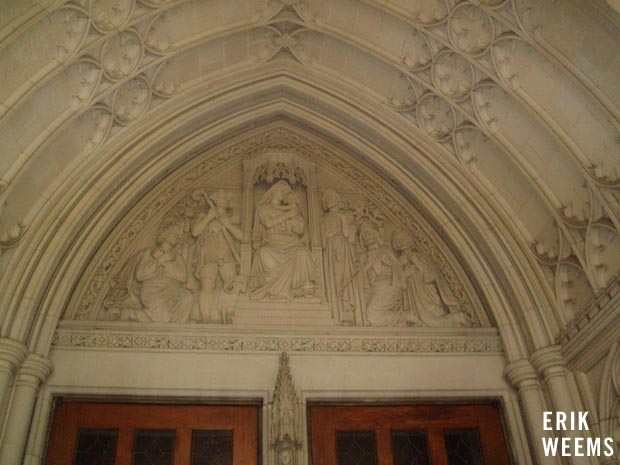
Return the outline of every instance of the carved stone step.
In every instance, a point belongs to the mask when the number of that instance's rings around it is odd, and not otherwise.
[[[236,310],[232,318],[233,324],[238,325],[267,326],[271,327],[278,326],[333,326],[338,323],[332,318],[331,309],[325,304],[290,302],[256,302],[245,299],[239,302],[239,306]]]

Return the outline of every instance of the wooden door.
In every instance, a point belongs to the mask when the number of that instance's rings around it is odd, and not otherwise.
[[[67,402],[56,406],[45,465],[258,465],[258,427],[259,415],[257,406],[205,406],[126,404]]]
[[[493,405],[470,405],[466,406],[382,406],[359,407],[345,406],[318,406],[310,408],[312,465],[509,465],[509,461],[498,408]]]

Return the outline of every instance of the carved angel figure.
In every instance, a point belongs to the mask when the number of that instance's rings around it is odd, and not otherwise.
[[[334,189],[330,188],[325,190],[322,197],[322,205],[325,212],[322,222],[321,229],[323,244],[323,260],[325,272],[327,297],[334,310],[334,316],[341,324],[355,324],[356,308],[361,309],[360,295],[357,272],[355,248],[357,232],[355,226],[347,214],[341,210],[341,200],[339,195]]]
[[[121,286],[111,290],[104,304],[108,308],[109,318],[133,321],[162,323],[173,322],[185,323],[191,320],[196,311],[194,294],[186,286],[188,276],[186,261],[176,252],[175,248],[181,238],[182,230],[178,225],[170,225],[162,230],[157,238],[156,246],[144,249],[130,258],[116,280]]]
[[[402,267],[391,248],[383,243],[380,232],[366,222],[361,229],[360,236],[362,244],[366,252],[361,258],[361,266],[366,284],[365,288],[366,294],[366,315],[367,323],[372,326],[396,326],[404,324],[406,316],[403,307],[404,275]]]
[[[471,326],[471,323],[447,284],[436,270],[434,265],[426,256],[415,249],[409,235],[403,231],[396,231],[392,238],[392,245],[398,256],[403,269],[406,281],[405,304],[407,311],[407,324],[416,326],[445,327],[455,326],[460,327]]]

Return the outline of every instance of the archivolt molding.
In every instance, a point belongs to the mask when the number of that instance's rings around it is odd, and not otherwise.
[[[590,371],[605,355],[609,349],[617,339],[617,335],[620,328],[620,318],[617,309],[620,304],[620,280],[616,279],[576,318],[563,330],[555,342],[562,346],[567,362],[575,369],[584,372]]]
[[[453,16],[450,20],[456,24],[456,26],[450,28],[450,30],[463,30],[463,26],[458,26],[459,22],[463,22],[462,18],[465,17],[465,18],[470,17],[469,22],[474,21],[474,23],[477,18],[479,20],[481,18],[478,18],[481,14],[484,14],[481,10],[476,12],[475,14],[469,12],[469,14],[462,14],[462,11],[466,10],[469,11],[473,8],[477,8],[472,6],[467,8],[462,7],[458,8],[453,11]],[[179,52],[180,48],[176,47],[176,50],[174,47],[170,47],[170,45],[167,40],[163,40],[167,43],[166,49],[169,48],[174,49]],[[482,37],[485,37],[489,36],[490,38],[490,33],[484,34],[486,33],[482,33]],[[153,25],[149,26],[149,31],[147,31],[146,35],[148,38],[150,30],[152,26]],[[459,34],[456,32],[449,36],[452,37]],[[108,42],[116,40],[117,42],[119,41],[113,38],[110,38]],[[467,37],[467,34],[463,35],[461,32],[461,36],[466,37]],[[461,45],[461,47],[467,47],[467,45]],[[124,30],[122,34],[127,34]],[[461,39],[453,39],[456,40],[463,40]],[[124,53],[127,54],[126,50]],[[483,24],[484,22],[484,17],[483,19]],[[472,16],[473,14],[473,18],[472,20]],[[157,18],[158,20],[159,22],[159,18]],[[477,39],[475,40],[479,40],[481,39]],[[487,39],[483,39],[481,40],[485,40]],[[457,43],[457,47],[459,46]],[[146,41],[149,42],[149,40]],[[471,40],[473,39],[468,39]],[[105,48],[105,43],[104,46]]]
[[[522,191],[546,204],[546,211],[530,209],[526,194],[521,194],[520,204],[511,200],[512,192],[503,192],[498,200],[508,212],[519,211],[515,224],[545,272],[560,309],[559,319],[563,325],[615,277],[619,255],[620,184],[612,145],[588,146],[585,141],[613,138],[615,121],[598,122],[588,134],[572,131],[557,108],[547,112],[537,102],[539,90],[564,77],[566,67],[548,69],[550,77],[541,77],[530,69],[543,69],[547,60],[558,62],[537,43],[534,23],[540,15],[526,11],[529,6],[516,1],[462,2],[455,6],[439,1],[418,2],[414,12],[386,2],[328,2],[330,8],[348,9],[368,18],[368,30],[349,30],[333,20],[339,13],[316,1],[255,1],[249,11],[240,12],[226,25],[203,31],[179,27],[190,10],[201,7],[188,2],[122,1],[115,10],[106,2],[95,0],[88,3],[55,4],[48,23],[38,22],[2,48],[9,63],[23,44],[33,43],[39,34],[56,30],[59,41],[46,39],[55,49],[38,49],[26,68],[17,70],[8,81],[2,116],[7,153],[21,154],[14,160],[8,159],[4,179],[10,183],[7,195],[18,192],[30,169],[48,155],[73,147],[65,159],[78,154],[86,161],[104,147],[118,131],[140,120],[165,100],[178,100],[200,81],[211,81],[224,73],[234,77],[270,61],[288,69],[287,53],[317,75],[348,76],[350,88],[371,96],[397,111],[410,126],[424,132],[490,191],[495,193],[508,166],[519,166]],[[205,56],[221,53],[224,39],[248,44],[251,53],[227,56],[225,72],[207,68],[191,75],[183,69],[197,52]],[[410,35],[404,43],[381,41],[372,24],[381,11],[391,30]],[[322,59],[333,42],[353,63],[348,70],[330,69]],[[35,91],[38,99],[54,92],[55,96],[32,125],[19,125],[32,114]],[[558,84],[559,91],[578,96],[578,109],[590,102],[570,80]],[[356,63],[377,72],[364,80],[354,70],[356,52],[363,60]],[[586,185],[575,194],[554,183],[549,171],[569,185]],[[589,121],[604,120],[605,107],[599,99]],[[521,145],[520,127],[532,128],[529,144]],[[209,17],[216,18],[227,2],[213,2]],[[22,212],[6,211],[4,222],[17,223]],[[554,159],[555,166],[541,166],[539,153]],[[75,131],[87,135],[77,143],[68,134]],[[516,98],[521,108],[506,114]]]
[[[408,79],[415,79],[420,89],[415,96],[405,97],[405,110],[416,109],[415,117],[419,125],[440,142],[447,142],[465,163],[466,167],[471,167],[478,157],[467,152],[468,138],[476,125],[499,146],[509,153],[517,164],[521,164],[526,176],[531,176],[535,181],[539,179],[528,161],[517,156],[518,148],[513,146],[507,139],[500,137],[495,129],[497,117],[488,111],[491,96],[486,98],[492,87],[485,81],[492,80],[501,86],[503,79],[508,78],[513,88],[518,77],[505,62],[508,55],[504,53],[501,67],[491,50],[495,51],[494,40],[499,44],[514,42],[510,35],[498,33],[503,26],[476,6],[462,4],[452,10],[448,18],[447,13],[449,9],[439,5],[435,10],[418,11],[419,20],[416,26],[424,37],[430,54],[435,55],[429,78],[424,76],[427,58],[422,57],[419,73],[415,67],[407,69],[407,62],[412,63],[411,57],[404,56],[405,69],[400,68],[400,72],[407,73]],[[145,40],[138,46],[140,35],[134,24],[129,21],[134,9],[132,2],[125,2],[117,13],[117,27],[131,27],[123,30],[119,37],[110,37],[101,47],[101,68],[121,65],[112,63],[109,57],[110,49],[115,50],[118,57],[124,56],[124,66],[136,70],[141,57],[145,53],[179,53],[198,43],[196,37],[190,42],[180,40],[178,44],[173,43],[165,33],[159,35],[157,26],[165,23],[159,15],[149,20],[144,33]],[[114,92],[113,100],[117,94],[130,99],[132,108],[122,104],[116,106],[115,121],[122,124],[140,115],[148,102],[148,94],[144,86],[145,80],[139,76]],[[309,2],[293,2],[292,6],[302,24],[318,31],[327,31],[333,36],[344,35],[323,20]],[[292,51],[300,60],[304,61],[304,53],[296,53],[302,33],[275,33],[271,52],[258,57],[267,60],[283,47]],[[579,266],[595,291],[606,285],[606,280],[595,275],[591,261],[582,250],[574,250],[570,253],[578,260]],[[571,200],[558,198],[543,184],[538,189],[543,197],[549,197],[549,208],[555,215],[555,220],[561,219],[561,210],[570,209]],[[260,11],[258,19],[276,24],[283,23],[275,14],[282,11],[284,5],[276,2]],[[381,58],[393,62],[399,61],[375,47],[371,48],[361,39],[350,35],[344,38],[372,54],[380,53]],[[99,6],[91,6],[90,15],[96,18],[92,20],[100,32],[110,30],[110,25],[106,26],[105,12]],[[160,82],[150,87],[168,97],[173,93],[176,87],[173,82]],[[586,171],[602,180],[607,188],[610,177],[604,170],[604,164],[592,165],[597,167]],[[98,108],[107,108],[106,95],[112,91],[114,86],[103,85],[105,92],[99,96]],[[149,62],[145,55],[142,71],[148,74],[148,70],[162,58],[151,57]],[[458,102],[470,95],[483,94],[480,98],[473,98],[473,110]],[[231,26],[233,31],[255,24],[257,20],[254,15],[249,21]],[[605,208],[606,202],[602,202],[602,210],[617,227],[617,215]],[[126,74],[107,70],[106,77],[114,81],[121,77],[130,77]],[[72,99],[86,103],[87,99],[80,96],[89,94],[88,89],[83,89]],[[429,31],[429,25],[446,28],[446,33],[439,33],[434,29]],[[91,68],[91,79],[80,79],[83,85],[95,80],[94,72]],[[424,88],[429,88],[437,94],[444,97],[426,95]],[[200,43],[218,35],[203,36],[197,38]],[[558,301],[561,306],[567,301],[558,294]],[[448,140],[449,136],[465,140],[458,142]],[[601,200],[597,189],[590,187],[591,191]],[[474,70],[472,64],[476,66],[477,74],[474,87]],[[451,104],[457,109],[457,114],[447,107]],[[64,50],[74,49],[72,45],[60,47]],[[71,26],[71,36],[75,36],[74,30],[76,26]],[[423,96],[419,106],[414,103]],[[86,71],[78,71],[81,78]],[[535,237],[531,240],[539,243],[539,238]],[[534,107],[532,113],[541,113]],[[90,52],[94,48],[82,47]],[[461,53],[449,52],[450,48]],[[581,153],[573,144],[573,149]],[[563,234],[570,236],[564,229]],[[292,40],[296,34],[298,40]],[[128,42],[129,35],[133,40]],[[283,19],[291,19],[288,15]],[[508,76],[501,71],[506,70]]]
[[[45,322],[42,321],[38,324],[43,324],[43,327],[50,327],[47,329],[53,329],[54,325],[53,315],[47,315]],[[511,342],[512,351],[519,350],[515,348],[521,343],[518,342],[518,338],[516,339],[512,337],[516,335],[514,333],[510,333],[505,337],[508,337]],[[44,340],[39,340],[37,346],[41,348],[36,350],[45,350],[46,345]],[[514,329],[514,323],[504,322],[503,316],[501,324],[502,328],[506,328],[512,325]],[[53,304],[54,308],[63,308],[61,301],[57,300],[57,304]],[[505,302],[503,303],[499,301],[494,301],[494,306],[501,306],[505,305]],[[39,326],[39,329],[35,330],[34,334],[38,334],[42,330]],[[63,285],[59,287],[63,290],[67,286]],[[96,175],[96,178],[101,179],[101,175]],[[68,232],[58,233],[61,235],[69,233]],[[14,330],[19,332],[19,326]],[[127,136],[130,138],[126,140],[134,139],[130,136]],[[79,207],[79,211],[83,209],[83,207]],[[69,226],[66,222],[63,226]],[[64,227],[63,230],[67,230],[69,228]],[[123,145],[122,141],[118,143],[122,144],[119,147]],[[75,195],[72,195],[72,198],[76,198]],[[161,121],[161,117],[156,120]],[[140,129],[136,129],[136,131],[140,132]],[[104,160],[104,158],[99,158],[99,160]],[[42,304],[44,307],[48,304]],[[195,101],[195,97],[191,100]],[[78,184],[82,185],[82,181]],[[500,316],[496,313],[496,317]],[[21,326],[23,329],[23,321]],[[515,332],[515,329],[510,330]],[[164,124],[166,124],[165,121],[164,119]],[[136,150],[139,151],[137,147]],[[75,207],[72,209],[75,210]],[[244,98],[240,96],[240,98]],[[78,255],[82,255],[81,253]],[[110,177],[106,176],[104,177]]]
[[[620,436],[620,348],[617,341],[610,346],[605,362],[600,387],[598,411],[598,426],[601,437],[612,437],[618,443]]]

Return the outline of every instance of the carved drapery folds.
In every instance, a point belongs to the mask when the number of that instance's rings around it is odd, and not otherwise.
[[[253,220],[249,221],[250,215],[246,216],[245,235],[246,245],[241,254],[253,252],[252,257],[241,258],[243,263],[251,263],[250,270],[244,269],[242,274],[249,276],[250,300],[291,301],[309,301],[320,302],[322,293],[320,269],[320,255],[315,250],[318,246],[317,227],[316,188],[314,184],[315,165],[291,153],[271,151],[244,162],[244,209],[253,211]]]
[[[441,253],[389,195],[370,179],[362,178],[351,166],[327,154],[316,156],[291,147],[267,147],[246,155],[237,149],[233,160],[220,154],[209,170],[195,170],[193,177],[170,188],[152,204],[143,209],[93,270],[75,305],[64,318],[151,323],[188,323],[245,325],[259,323],[294,326],[457,327],[480,326],[466,292]]]
[[[270,446],[274,459],[272,463],[279,465],[297,465],[301,463],[302,425],[303,420],[302,405],[294,386],[289,365],[289,359],[287,353],[283,352],[280,357],[279,369],[271,405],[270,432]]]

